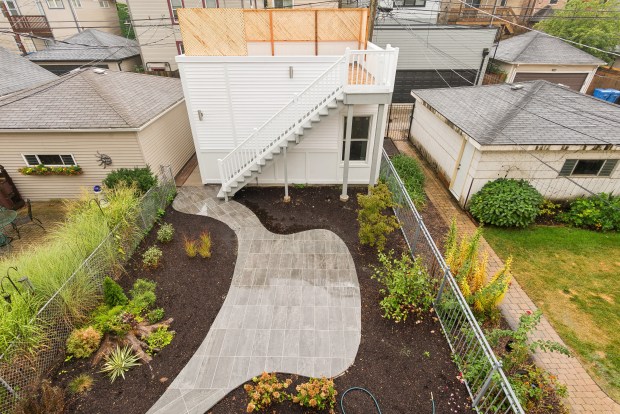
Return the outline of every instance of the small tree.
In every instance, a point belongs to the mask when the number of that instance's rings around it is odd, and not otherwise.
[[[125,305],[128,303],[128,299],[123,290],[121,286],[108,276],[105,276],[103,283],[103,287],[104,301],[106,305],[110,307],[114,307],[120,305]]]
[[[397,218],[392,215],[385,214],[386,209],[396,206],[392,199],[392,195],[386,184],[381,183],[371,188],[368,195],[358,194],[358,204],[362,207],[358,211],[358,222],[360,227],[358,235],[361,244],[365,245],[376,246],[380,251],[384,250],[386,241],[386,236],[400,227]]]

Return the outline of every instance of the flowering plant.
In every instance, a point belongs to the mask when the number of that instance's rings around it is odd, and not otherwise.
[[[251,380],[257,385],[245,384],[244,388],[250,399],[246,411],[248,413],[262,410],[275,402],[281,402],[291,397],[284,391],[288,388],[292,382],[292,380],[288,379],[283,382],[280,382],[274,373],[270,374],[263,372],[260,377],[255,377]]]
[[[41,164],[31,167],[24,167],[17,170],[24,175],[79,175],[83,173],[83,169],[78,165],[72,166],[50,167]]]
[[[333,379],[328,379],[323,377],[322,379],[311,378],[308,382],[301,384],[296,387],[298,394],[293,397],[292,401],[304,407],[311,408],[318,410],[324,410],[330,407],[330,413],[334,413],[333,409],[335,405],[337,392],[335,388]]]

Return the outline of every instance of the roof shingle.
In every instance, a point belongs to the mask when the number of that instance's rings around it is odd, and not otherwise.
[[[36,64],[10,51],[0,47],[0,96],[6,95],[22,89],[32,87],[56,79],[57,76]]]

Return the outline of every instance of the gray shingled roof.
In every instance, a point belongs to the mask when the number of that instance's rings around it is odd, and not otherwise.
[[[143,125],[176,103],[184,99],[181,83],[179,79],[127,72],[106,71],[102,74],[97,74],[98,69],[89,68],[76,73],[69,73],[51,82],[4,97],[0,99],[0,129],[58,129],[137,128]]]
[[[509,63],[532,64],[553,64],[576,65],[582,64],[589,65],[603,65],[605,62],[577,48],[566,42],[534,31],[528,33],[513,37],[509,39],[500,41],[494,56],[492,53],[493,59]]]
[[[543,80],[520,83],[523,89],[513,90],[513,84],[501,84],[484,86],[413,90],[411,93],[419,97],[472,138],[482,145],[602,145],[609,143],[620,146],[620,106],[612,104]]]
[[[57,76],[36,64],[32,63],[27,59],[15,53],[0,47],[0,96],[9,94],[22,89],[39,85],[43,83],[48,82],[57,78]]]
[[[135,40],[130,39],[94,29],[88,29],[79,33],[64,40],[65,43],[57,43],[43,50],[29,54],[27,57],[32,61],[93,61],[97,60],[110,61],[119,61],[140,54],[139,45]],[[113,46],[122,46],[122,48],[116,48]]]

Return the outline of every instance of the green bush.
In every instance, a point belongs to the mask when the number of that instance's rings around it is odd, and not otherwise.
[[[390,159],[401,179],[411,199],[415,206],[420,208],[423,207],[426,202],[426,196],[424,190],[425,176],[422,168],[416,160],[403,154],[399,154]]]
[[[169,331],[167,326],[161,326],[155,331],[146,337],[145,341],[149,347],[146,352],[150,355],[160,351],[171,343],[175,335],[175,331]]]
[[[112,189],[122,184],[129,186],[135,185],[139,192],[143,194],[147,192],[151,188],[157,184],[157,179],[151,170],[149,166],[145,167],[136,167],[132,169],[123,168],[113,171],[107,175],[103,182],[105,186]]]
[[[375,269],[375,273],[372,277],[384,286],[380,291],[384,297],[380,303],[385,318],[398,322],[406,320],[409,314],[416,313],[418,317],[424,312],[429,311],[433,303],[434,296],[429,274],[419,258],[412,260],[409,254],[403,253],[400,259],[394,257],[391,250],[389,254],[379,253],[379,260],[382,266]]]
[[[364,245],[376,246],[381,251],[385,248],[385,244],[387,240],[386,236],[400,227],[396,217],[385,213],[387,209],[396,206],[392,198],[392,194],[386,184],[381,183],[373,187],[370,187],[370,192],[368,195],[358,194],[357,199],[361,208],[358,210],[359,236],[360,243]]]
[[[302,383],[295,388],[299,392],[295,395],[292,395],[292,402],[306,408],[317,411],[321,411],[329,409],[332,413],[336,403],[336,398],[337,392],[334,384],[334,380],[323,377],[324,378],[310,378],[308,382]]]
[[[158,267],[160,263],[163,253],[157,246],[152,246],[144,252],[142,256],[142,260],[144,267],[151,268],[153,269]]]
[[[156,323],[160,321],[164,318],[165,313],[163,308],[157,308],[148,312],[146,317],[148,322],[152,324]]]
[[[518,180],[501,178],[484,185],[482,189],[472,197],[469,207],[471,213],[476,219],[485,224],[489,224],[501,227],[526,227],[533,223],[540,211],[540,207],[543,202],[543,196],[525,180]]]
[[[104,301],[106,305],[110,307],[114,307],[120,305],[125,305],[128,303],[128,299],[123,290],[121,286],[108,276],[105,276],[103,283],[103,287]]]
[[[160,227],[157,232],[157,240],[161,243],[167,243],[171,241],[172,241],[174,233],[174,229],[173,225],[168,223],[163,223]]]
[[[93,312],[92,318],[92,322],[96,329],[104,333],[110,333],[121,336],[127,333],[131,327],[128,323],[124,321],[123,317],[125,313],[125,306],[120,305],[110,308],[104,305],[102,305]]]
[[[586,198],[579,198],[571,202],[569,210],[567,212],[559,214],[558,218],[562,221],[572,226],[592,229],[606,231],[620,231],[620,196],[614,196],[604,193]]]
[[[85,328],[73,330],[67,340],[67,353],[76,357],[77,358],[86,358],[88,357],[99,348],[102,336],[101,333],[91,326]]]

